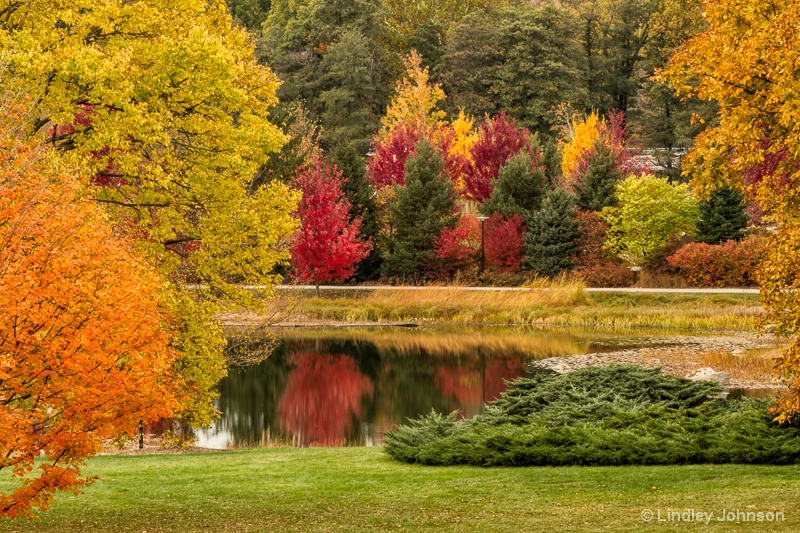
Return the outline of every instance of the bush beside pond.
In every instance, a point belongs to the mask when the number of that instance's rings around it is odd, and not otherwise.
[[[514,381],[502,398],[488,405],[485,413],[470,420],[459,420],[455,412],[445,416],[434,413],[409,422],[386,436],[385,451],[396,460],[429,465],[531,466],[590,465],[658,465],[708,463],[787,464],[800,462],[800,428],[793,426],[780,426],[772,422],[766,401],[747,399],[728,401],[717,398],[722,388],[715,383],[694,381],[662,375],[657,371],[633,365],[613,365],[606,367],[584,369],[563,375],[524,378]]]

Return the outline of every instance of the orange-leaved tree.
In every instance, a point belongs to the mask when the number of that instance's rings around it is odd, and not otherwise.
[[[0,517],[31,516],[34,508],[45,509],[57,490],[76,490],[91,481],[79,471],[87,458],[96,453],[104,440],[135,432],[138,423],[174,415],[182,382],[174,373],[176,353],[170,346],[169,324],[157,297],[163,283],[124,239],[117,238],[95,203],[81,198],[79,181],[35,140],[25,140],[21,118],[24,101],[7,96],[0,106],[0,319],[0,473],[10,472],[15,483],[9,493],[0,492]]]
[[[696,191],[707,193],[726,182],[749,192],[777,224],[777,231],[767,248],[767,256],[759,275],[762,299],[768,311],[767,322],[776,333],[795,338],[778,364],[781,374],[790,381],[790,391],[780,401],[777,411],[779,420],[786,421],[800,416],[800,233],[800,94],[797,75],[800,62],[800,0],[787,0],[780,2],[749,2],[745,0],[702,0],[706,28],[676,52],[662,78],[668,80],[680,93],[719,102],[719,124],[708,128],[697,137],[694,148],[685,161]]]

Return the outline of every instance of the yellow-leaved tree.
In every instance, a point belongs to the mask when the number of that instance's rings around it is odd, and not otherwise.
[[[65,159],[82,169],[95,200],[107,206],[117,232],[136,237],[136,245],[172,284],[163,296],[179,318],[175,345],[183,355],[177,366],[189,385],[188,420],[196,424],[208,424],[213,416],[213,387],[225,373],[223,354],[225,341],[213,315],[228,306],[259,306],[260,300],[243,285],[271,286],[280,279],[273,268],[288,258],[283,242],[297,225],[290,215],[299,195],[277,182],[260,188],[248,187],[258,168],[285,143],[285,136],[269,121],[268,108],[276,102],[277,79],[267,67],[258,64],[253,55],[254,43],[246,31],[233,25],[224,0],[76,0],[68,3],[51,0],[6,3],[0,23],[0,43],[3,84],[20,86],[35,98],[36,121],[30,134],[43,132]]]
[[[595,143],[600,137],[605,126],[604,121],[600,119],[596,111],[592,111],[589,115],[584,118],[577,116],[571,116],[567,119],[569,123],[565,129],[569,132],[569,136],[563,142],[561,167],[564,176],[568,183],[572,183],[585,165],[585,157],[592,149]]]
[[[777,226],[759,275],[762,300],[769,312],[766,323],[777,333],[794,339],[777,365],[781,375],[790,381],[790,392],[781,399],[777,409],[778,420],[787,421],[800,415],[800,343],[797,337],[800,330],[800,170],[800,82],[797,75],[800,58],[800,0],[787,0],[780,2],[748,2],[744,0],[702,0],[702,6],[708,26],[676,52],[662,78],[668,81],[682,94],[720,102],[719,125],[707,129],[696,138],[694,149],[686,158],[686,167],[692,176],[695,190],[706,193],[726,182],[748,192],[770,215]]]
[[[404,60],[407,75],[397,82],[395,93],[382,120],[382,134],[387,135],[399,124],[411,125],[432,131],[444,125],[445,112],[438,108],[438,104],[447,97],[439,84],[431,84],[428,69],[422,67],[422,58],[416,51],[412,51]]]

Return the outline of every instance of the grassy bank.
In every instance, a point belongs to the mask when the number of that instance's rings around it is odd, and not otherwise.
[[[81,496],[64,495],[37,521],[0,521],[0,531],[33,532],[122,531],[153,532],[234,531],[348,531],[668,531],[678,526],[696,531],[800,531],[800,468],[726,465],[669,467],[525,468],[426,467],[396,463],[375,448],[313,449],[280,448],[226,453],[153,456],[104,456],[92,460],[89,471],[102,477]],[[660,512],[693,510],[716,513],[709,526],[640,519],[644,509]],[[723,510],[784,511],[786,521],[737,524],[715,520]]]
[[[756,330],[758,318],[764,315],[756,294],[681,294],[585,293],[582,286],[572,283],[557,283],[550,287],[536,288],[526,292],[468,291],[457,288],[446,290],[416,290],[330,291],[317,298],[312,291],[295,291],[283,293],[280,305],[286,322],[337,322],[354,323],[419,322],[432,321],[453,323],[506,324],[531,324],[555,326],[596,327],[615,329],[641,327],[660,329],[749,331]]]

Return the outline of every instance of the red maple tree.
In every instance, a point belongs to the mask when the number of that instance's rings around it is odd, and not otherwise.
[[[315,283],[319,294],[319,284],[333,280],[346,280],[354,274],[355,266],[370,253],[372,242],[361,240],[358,236],[362,221],[359,217],[351,220],[349,215],[350,203],[341,189],[342,173],[336,165],[330,166],[319,156],[307,167],[300,169],[294,184],[303,194],[296,215],[302,221],[291,248],[291,262],[294,278],[302,281]]]
[[[514,119],[502,111],[493,118],[484,122],[481,126],[478,140],[471,150],[472,161],[465,176],[465,194],[468,199],[482,202],[490,198],[492,190],[491,185],[492,180],[496,179],[500,170],[511,157],[524,150],[533,156],[534,150],[529,131],[525,128],[518,128]]]
[[[495,212],[485,223],[485,252],[487,264],[495,267],[499,270],[511,272],[516,272],[520,270],[522,261],[524,257],[524,240],[526,229],[524,218],[518,214],[513,214],[507,218]]]
[[[467,268],[476,262],[479,253],[480,241],[480,223],[477,217],[463,212],[456,227],[452,229],[446,228],[434,240],[434,258],[429,266],[428,276],[445,279],[451,277],[456,271]]]
[[[405,185],[405,166],[408,159],[414,155],[417,144],[422,137],[427,138],[438,154],[442,156],[444,163],[443,173],[454,181],[468,172],[469,164],[467,157],[452,150],[457,135],[451,126],[443,126],[433,130],[427,130],[424,126],[417,123],[400,123],[386,135],[375,140],[375,155],[369,160],[369,179],[377,189],[396,184],[401,186]]]
[[[400,123],[384,138],[376,139],[375,154],[369,161],[369,176],[373,185],[378,189],[395,184],[404,185],[405,171],[405,165],[409,157],[414,155],[416,146],[423,134],[418,125]]]

